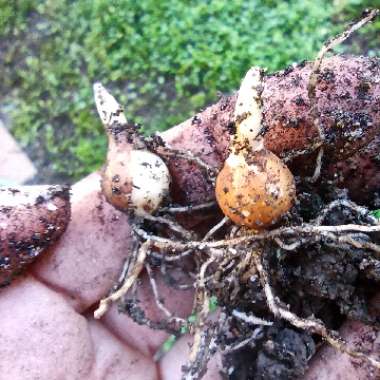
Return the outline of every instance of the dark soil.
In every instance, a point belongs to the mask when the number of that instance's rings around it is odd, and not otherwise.
[[[323,342],[320,336],[297,328],[282,319],[275,317],[268,307],[258,272],[251,261],[243,272],[235,271],[248,252],[257,248],[261,249],[262,262],[269,276],[269,283],[275,294],[294,313],[303,318],[316,318],[330,330],[338,330],[346,319],[358,320],[373,326],[380,326],[380,316],[369,313],[369,301],[380,288],[380,264],[375,252],[367,248],[359,248],[324,237],[314,236],[298,247],[288,251],[273,240],[264,240],[260,247],[244,243],[234,246],[240,255],[230,256],[228,266],[217,261],[206,274],[205,286],[209,295],[217,298],[221,317],[218,322],[204,320],[205,346],[198,352],[206,352],[210,344],[207,336],[218,325],[219,329],[216,336],[216,343],[223,355],[223,369],[225,378],[233,380],[288,380],[302,377],[312,356]],[[376,222],[367,209],[351,202],[346,191],[336,189],[332,185],[321,182],[316,185],[297,179],[297,203],[279,225],[289,227],[303,224],[336,226],[349,224],[372,225]],[[200,274],[200,267],[205,260],[205,252],[200,252],[199,257],[194,253],[186,258],[164,263],[159,258],[149,257],[149,264],[162,274],[167,285],[179,290],[179,284],[191,285]],[[151,321],[139,307],[139,300],[134,298],[121,304],[120,311],[128,314],[138,323],[157,329],[163,329],[172,334],[181,335],[180,329],[165,320]],[[166,228],[152,222],[146,222],[142,226],[149,233],[176,239]],[[357,242],[380,244],[380,233],[351,233]],[[192,375],[191,379],[200,379],[204,371],[205,357],[200,354],[200,359],[187,368]],[[217,215],[214,208],[202,213],[203,222],[197,231],[202,237],[209,226],[206,222],[207,213],[211,219]],[[217,240],[228,237],[232,226],[227,224],[213,237]],[[250,324],[236,313],[259,319]],[[284,236],[283,243],[289,244],[306,236],[294,236],[290,242]],[[191,316],[199,316],[199,310],[194,309]],[[229,254],[226,249],[222,261]]]
[[[292,252],[285,251],[275,246],[267,246],[265,250],[271,279],[271,283],[280,299],[286,304],[290,305],[290,309],[298,315],[304,317],[314,316],[323,321],[328,328],[337,330],[347,317],[369,324],[380,326],[380,318],[369,314],[368,307],[369,300],[380,288],[380,271],[378,265],[366,265],[372,254],[365,250],[353,250],[343,246],[335,247],[319,242],[302,247]],[[274,318],[267,310],[265,298],[257,276],[252,276],[246,284],[241,284],[241,290],[232,303],[229,294],[225,289],[217,291],[218,299],[229,315],[234,309],[274,322],[272,326],[250,326],[236,319],[231,323],[229,333],[220,339],[221,345],[229,345],[238,343],[251,336],[256,336],[244,348],[225,355],[224,364],[229,379],[276,380],[296,379],[305,372],[308,361],[316,351],[316,346],[321,342],[321,338],[299,330],[287,323]],[[322,196],[310,189],[303,189],[298,195],[299,203],[293,210],[291,219],[306,223],[317,216],[325,202],[331,201],[333,195],[344,198],[344,192]],[[369,222],[368,215],[358,215],[344,207],[339,207],[325,217],[324,225],[333,225]],[[375,236],[375,242],[380,242],[380,236]]]
[[[315,353],[315,344],[312,338],[308,334],[296,331],[285,326],[280,321],[273,326],[262,328],[253,344],[242,349],[234,353],[226,355],[224,359],[224,365],[227,369],[229,375],[229,379],[234,380],[250,379],[261,380],[292,380],[302,375],[308,360]]]

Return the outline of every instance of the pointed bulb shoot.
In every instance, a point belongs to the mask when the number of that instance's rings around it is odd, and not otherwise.
[[[274,154],[265,148],[260,133],[262,129],[262,113],[260,96],[262,89],[262,70],[258,68],[252,68],[248,72],[242,82],[235,108],[236,134],[232,141],[231,152],[217,178],[216,183],[216,198],[220,207],[225,215],[229,217],[236,224],[259,230],[271,226],[292,207],[295,197],[295,185],[293,176],[284,163]]]
[[[120,105],[116,100],[105,88],[100,82],[96,82],[93,86],[93,91],[97,110],[102,122],[105,127],[109,127],[116,123],[123,125],[127,125],[127,120],[125,116],[124,111]]]
[[[146,149],[141,149],[141,143],[142,139],[136,136],[137,132],[128,123],[122,108],[112,95],[99,83],[95,83],[93,87],[94,91],[94,97],[97,109],[108,136],[108,146],[107,161],[102,173],[101,188],[108,202],[118,209],[125,211],[133,211],[136,216],[143,216],[155,212],[169,192],[170,180],[169,171],[165,163],[160,157]]]

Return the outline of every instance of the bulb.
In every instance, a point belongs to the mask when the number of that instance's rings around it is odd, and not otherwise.
[[[285,213],[291,208],[295,198],[295,182],[292,174],[283,162],[276,155],[264,148],[263,139],[259,136],[262,129],[262,114],[260,97],[262,86],[262,70],[258,68],[252,68],[247,73],[241,84],[235,108],[236,134],[232,140],[231,152],[217,178],[215,191],[217,201],[224,214],[230,218],[235,224],[255,229],[261,229],[272,225]]]
[[[117,208],[121,210],[133,210],[137,216],[142,216],[147,213],[151,214],[158,209],[164,198],[169,194],[170,176],[167,166],[160,157],[146,150],[131,150],[129,153],[125,152],[109,157],[108,162],[102,174],[102,190],[107,200]]]
[[[101,187],[107,201],[117,208],[124,211],[134,211],[135,215],[140,216],[152,213],[158,209],[164,198],[169,194],[170,178],[169,171],[164,161],[157,155],[145,149],[144,143],[133,126],[129,125],[125,117],[123,110],[114,98],[100,83],[95,83],[94,88],[95,100],[99,115],[105,127],[108,137],[108,146],[107,161],[102,173]]]
[[[269,226],[273,224],[285,213],[291,208],[294,201],[295,193],[295,185],[293,176],[289,170],[278,157],[266,149],[262,149],[248,154],[231,154],[226,161],[224,166],[217,178],[216,183],[216,196],[218,203],[224,214],[230,218],[236,224],[256,229],[261,229]]]

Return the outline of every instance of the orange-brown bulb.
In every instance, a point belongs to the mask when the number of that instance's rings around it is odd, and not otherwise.
[[[216,198],[224,214],[230,218],[236,224],[249,227],[255,229],[262,229],[273,224],[292,207],[295,197],[295,185],[293,175],[282,161],[273,153],[265,149],[253,151],[247,151],[231,154],[226,161],[216,180]]]

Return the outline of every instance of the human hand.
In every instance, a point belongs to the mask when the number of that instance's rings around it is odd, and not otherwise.
[[[74,185],[72,191],[72,218],[66,231],[59,241],[25,275],[14,280],[11,285],[0,291],[0,307],[3,312],[0,322],[0,379],[58,379],[145,379],[180,379],[180,366],[185,363],[188,350],[188,339],[180,340],[174,349],[159,363],[153,362],[153,355],[165,340],[168,334],[136,324],[128,317],[117,312],[117,306],[113,307],[101,321],[95,321],[92,315],[99,299],[109,291],[118,275],[130,247],[130,229],[126,215],[116,210],[103,199],[100,191],[98,174],[94,174]],[[183,317],[190,315],[192,304],[192,295],[190,291],[180,293],[168,288],[158,280],[159,291],[165,298],[167,306]],[[139,291],[142,307],[152,319],[160,317],[147,282],[144,278]],[[215,370],[213,375],[209,375],[209,379],[217,378]]]
[[[180,379],[181,365],[186,363],[190,341],[189,337],[182,337],[158,364],[153,361],[153,356],[167,337],[166,333],[136,324],[127,315],[118,313],[115,304],[101,321],[93,320],[93,311],[99,300],[112,287],[130,247],[130,229],[126,216],[109,205],[103,198],[100,191],[98,174],[93,174],[75,185],[72,190],[72,219],[62,238],[31,269],[26,275],[18,278],[0,292],[0,307],[3,312],[0,318],[0,380],[39,379],[79,379],[127,379],[146,380],[152,379],[175,380]],[[312,361],[311,368],[305,379],[311,380],[336,379],[342,376],[347,379],[371,379],[372,368],[365,366],[355,366],[351,359],[327,347]],[[191,313],[192,295],[190,291],[177,291],[168,288],[157,278],[160,294],[164,297],[166,306],[184,318]],[[362,344],[374,352],[378,351],[379,338],[374,329],[356,322],[349,322],[344,328],[344,335],[356,344]],[[162,316],[156,306],[146,278],[144,277],[138,291],[142,306],[152,320]],[[205,379],[219,379],[219,357],[210,363]]]

